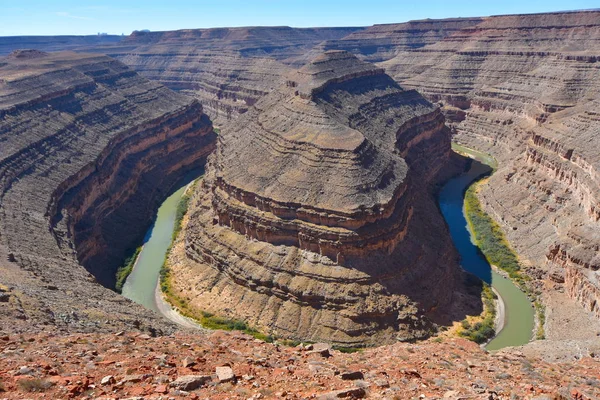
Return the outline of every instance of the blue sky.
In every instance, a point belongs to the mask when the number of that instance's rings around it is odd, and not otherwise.
[[[561,1],[551,0],[481,0],[477,1],[455,0],[451,1],[433,0],[250,0],[149,0],[139,1],[111,0],[97,1],[75,0],[0,0],[0,36],[23,35],[92,34],[107,32],[113,34],[129,33],[135,29],[166,30],[231,26],[286,25],[298,27],[317,26],[364,26],[380,23],[402,22],[413,19],[477,16],[598,8],[600,1],[580,0]]]

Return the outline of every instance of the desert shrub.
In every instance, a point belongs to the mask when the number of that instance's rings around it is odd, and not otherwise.
[[[485,342],[495,336],[495,323],[496,311],[495,304],[496,296],[489,285],[485,284],[482,291],[482,298],[484,305],[484,311],[481,321],[471,323],[466,319],[461,322],[461,329],[458,335],[480,344]]]
[[[42,392],[46,390],[52,386],[52,383],[38,378],[32,378],[30,379],[23,379],[18,381],[18,385],[20,389],[26,392]]]
[[[545,332],[544,328],[545,322],[545,308],[541,302],[537,301],[534,304],[538,319],[538,325],[536,333],[536,338],[537,340],[541,340],[545,339]]]

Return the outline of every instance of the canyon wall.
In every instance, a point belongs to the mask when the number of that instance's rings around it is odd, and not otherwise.
[[[440,110],[411,90],[405,91],[381,70],[343,51],[330,51],[286,77],[286,83],[263,98],[235,123],[224,128],[202,184],[193,197],[189,221],[169,260],[172,289],[194,309],[242,320],[278,336],[304,340],[323,340],[345,346],[370,345],[428,337],[435,329],[429,319],[457,317],[450,311],[461,302],[462,280],[456,253],[432,193],[441,171],[450,172],[450,134]]]
[[[122,40],[125,36],[111,35],[87,35],[83,36],[71,35],[60,35],[58,36],[0,36],[0,57],[5,56],[16,50],[29,49],[33,49],[50,52],[53,51],[79,50],[95,49],[107,45],[114,45]]]
[[[127,250],[139,244],[159,204],[186,172],[203,167],[207,155],[214,148],[215,134],[198,101],[175,93],[161,85],[141,77],[118,61],[105,56],[65,52],[49,54],[37,51],[18,51],[0,60],[0,252],[3,274],[0,281],[8,293],[15,320],[32,320],[40,326],[47,324],[80,330],[107,328],[152,326],[156,329],[172,329],[169,325],[149,312],[97,284],[113,287],[115,273]],[[10,313],[3,314],[2,323],[10,323]]]
[[[501,223],[511,242],[521,255],[530,275],[537,278],[562,275],[557,291],[547,291],[549,304],[564,291],[583,306],[586,314],[599,316],[598,254],[600,243],[600,174],[600,117],[598,110],[600,91],[600,11],[582,12],[500,16],[485,18],[477,25],[464,28],[433,44],[403,52],[379,64],[405,87],[417,89],[430,100],[441,102],[458,142],[492,153],[499,159],[500,169],[483,188],[481,197],[489,212]],[[556,311],[557,319],[569,320],[568,316]]]
[[[348,50],[363,59],[375,62],[406,89],[416,89],[432,102],[439,102],[456,141],[493,154],[499,159],[500,169],[481,190],[481,198],[486,208],[503,227],[532,277],[555,277],[546,299],[550,305],[552,298],[563,300],[562,291],[579,300],[589,316],[597,312],[597,277],[599,187],[598,130],[600,32],[598,11],[573,12],[413,21],[399,24],[376,25],[368,28],[300,29],[283,27],[267,28],[236,28],[185,30],[170,32],[137,32],[117,43],[99,46],[89,50],[113,55],[143,75],[199,99],[208,114],[225,129],[255,105],[259,99],[283,85],[293,69],[325,50]],[[0,49],[7,49],[24,39],[0,38]],[[584,298],[576,294],[584,281],[586,288]]]
[[[305,53],[323,40],[338,39],[361,28],[301,28],[279,27],[245,27],[184,30],[165,32],[135,32],[110,50],[99,49],[127,64],[145,77],[157,80],[172,89],[185,92],[199,99],[206,112],[217,125],[222,125],[244,113],[260,98],[280,85],[284,76],[290,71],[289,65],[298,65],[303,63]]]

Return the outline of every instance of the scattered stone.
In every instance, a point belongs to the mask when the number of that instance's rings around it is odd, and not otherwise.
[[[185,357],[182,362],[182,366],[186,368],[189,368],[196,365],[197,364],[195,360],[194,359],[190,357]]]
[[[29,375],[34,373],[35,371],[31,368],[27,366],[21,366],[17,372],[16,375]]]
[[[456,400],[459,398],[460,394],[460,392],[455,390],[451,390],[444,393],[443,398],[446,399]]]
[[[216,372],[217,378],[220,383],[230,382],[235,380],[235,376],[231,367],[226,366],[222,366],[220,367],[216,367]]]
[[[309,354],[318,354],[326,358],[330,357],[331,356],[331,352],[330,351],[331,347],[329,344],[323,343],[317,343],[312,345],[311,344],[312,348],[308,353]]]
[[[143,379],[143,375],[127,375],[120,381],[124,383],[130,383],[128,382],[134,383],[141,382]]]
[[[408,369],[410,370],[405,370],[403,371],[405,375],[417,378],[421,378],[421,376],[417,370],[415,369]]]
[[[362,398],[366,396],[366,391],[362,388],[349,388],[347,389],[343,389],[330,392],[317,396],[317,400],[328,400],[340,398]]]
[[[180,390],[189,391],[194,390],[202,386],[211,381],[211,377],[203,375],[190,375],[178,377],[175,381],[171,382],[170,386],[176,389]]]
[[[162,384],[157,386],[156,387],[154,390],[155,393],[165,394],[168,393],[168,388],[166,385]]]
[[[380,388],[389,388],[390,386],[389,381],[385,379],[378,379],[374,381],[375,385]]]
[[[341,379],[346,380],[355,380],[364,379],[364,374],[360,371],[354,371],[352,372],[343,372],[341,375]]]
[[[102,384],[100,385],[110,385],[115,383],[116,382],[114,376],[110,375],[109,375],[102,378],[100,383]]]

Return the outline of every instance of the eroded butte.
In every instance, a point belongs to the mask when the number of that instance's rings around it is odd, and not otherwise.
[[[329,51],[287,77],[286,83],[264,98],[219,137],[216,153],[211,155],[204,182],[194,196],[184,241],[169,258],[174,289],[196,309],[246,321],[281,337],[327,341],[348,346],[418,339],[435,331],[430,319],[448,311],[463,283],[455,251],[431,192],[441,174],[448,173],[451,165],[450,134],[441,111],[413,90],[404,90],[380,69],[344,51]]]

